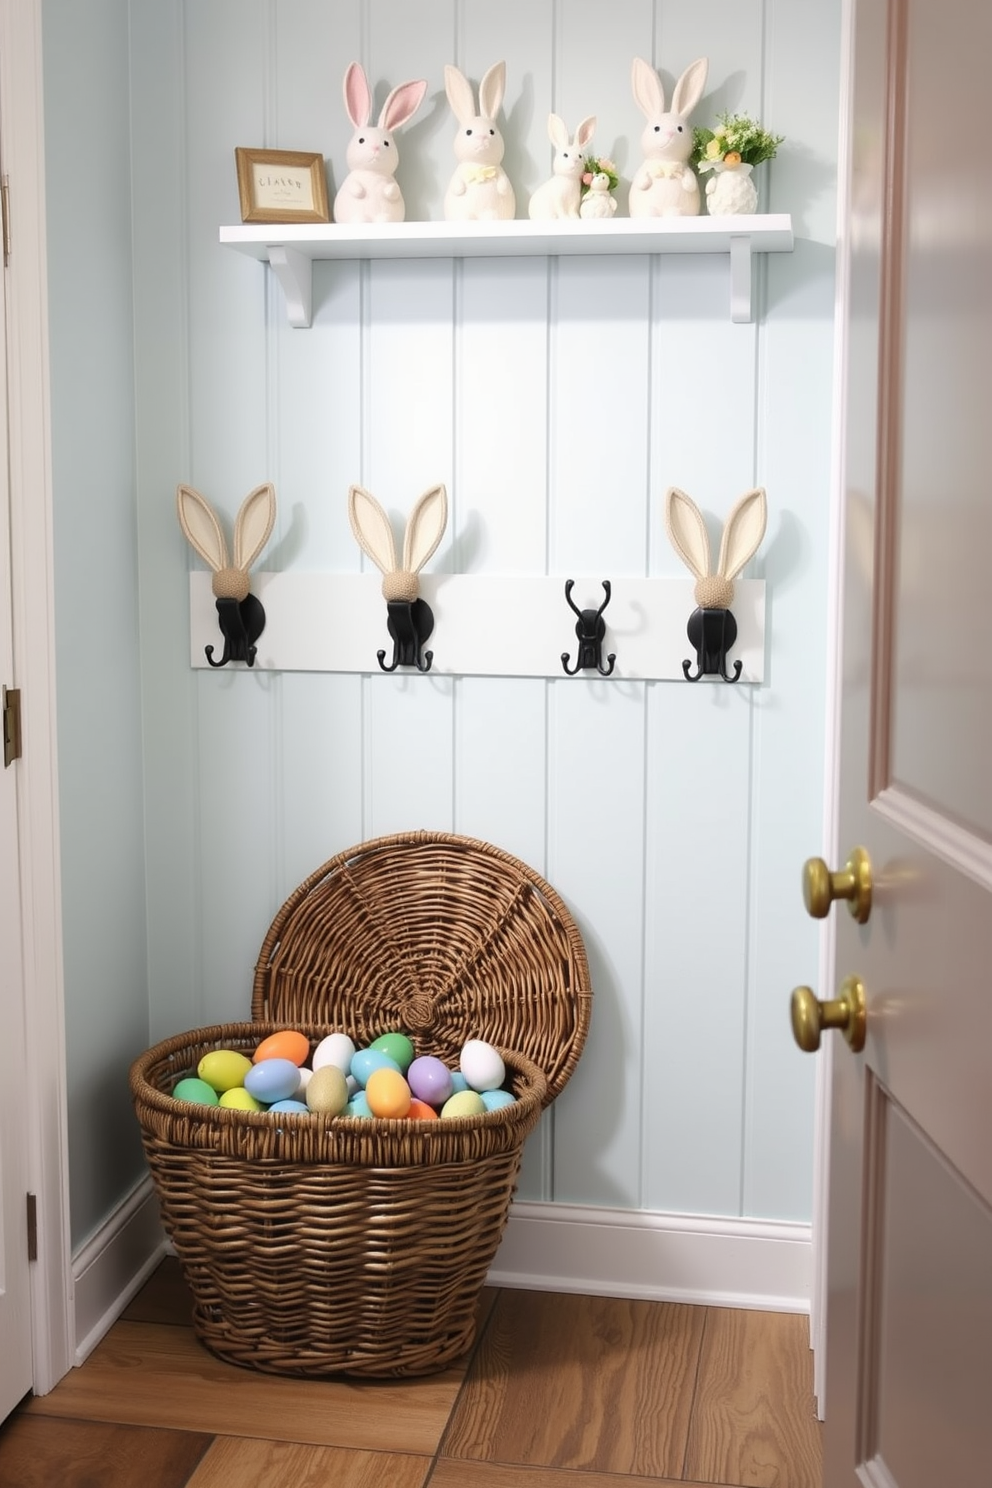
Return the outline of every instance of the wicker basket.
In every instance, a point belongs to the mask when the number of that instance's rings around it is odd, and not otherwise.
[[[161,1042],[131,1066],[131,1090],[164,1221],[194,1299],[194,1328],[205,1346],[232,1363],[283,1374],[397,1376],[435,1373],[466,1352],[474,1339],[479,1296],[506,1223],[526,1136],[571,1075],[585,1041],[592,1000],[582,939],[560,897],[534,870],[490,844],[448,834],[419,833],[380,838],[339,854],[300,885],[281,907],[262,945],[254,980],[250,1023],[218,1025]],[[299,1027],[316,1043],[330,1028],[348,1031],[359,1045],[400,1027],[414,1039],[418,1051],[454,1061],[466,1039],[481,1036],[501,1049],[518,1099],[514,1105],[481,1116],[439,1121],[402,1121],[243,1113],[175,1101],[170,1092],[208,1050],[222,1046],[251,1051],[266,1032]]]

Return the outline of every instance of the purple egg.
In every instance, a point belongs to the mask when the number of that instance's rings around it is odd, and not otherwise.
[[[272,1058],[257,1062],[244,1076],[244,1088],[258,1101],[269,1104],[295,1096],[299,1083],[299,1069],[292,1061],[282,1058]]]
[[[432,1106],[441,1106],[453,1093],[453,1085],[452,1072],[435,1056],[423,1055],[413,1060],[408,1069],[406,1079],[415,1097]]]

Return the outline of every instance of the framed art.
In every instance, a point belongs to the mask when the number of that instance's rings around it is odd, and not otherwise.
[[[235,152],[242,221],[255,223],[329,222],[327,187],[323,156],[318,153],[239,148]]]

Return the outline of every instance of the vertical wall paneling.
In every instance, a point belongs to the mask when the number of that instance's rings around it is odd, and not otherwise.
[[[812,1070],[788,1046],[784,1001],[794,981],[815,976],[816,933],[802,916],[795,875],[820,834],[831,377],[839,1],[714,0],[708,9],[632,0],[607,12],[593,0],[341,0],[161,0],[156,6],[105,0],[98,24],[128,26],[130,57],[107,51],[113,93],[129,88],[133,258],[138,640],[148,936],[148,1028],[152,1038],[247,1012],[251,964],[277,905],[321,861],[364,837],[428,826],[489,838],[532,863],[564,894],[585,934],[596,986],[592,1030],[576,1076],[529,1143],[520,1188],[525,1198],[610,1209],[789,1219],[808,1216],[812,1141]],[[346,488],[361,480],[392,514],[397,543],[415,498],[443,480],[451,501],[448,531],[429,568],[440,573],[650,575],[684,573],[664,534],[662,499],[668,484],[684,486],[706,511],[715,552],[729,505],[755,481],[769,490],[769,533],[748,573],[768,580],[766,675],[761,687],[381,674],[372,651],[366,675],[193,672],[188,665],[188,552],[174,515],[176,482],[198,485],[231,523],[245,493],[264,478],[275,482],[280,509],[265,568],[347,574],[369,568],[347,525]],[[794,213],[796,252],[761,257],[756,321],[736,326],[727,319],[727,262],[719,256],[318,262],[311,329],[290,329],[272,271],[217,244],[218,225],[239,220],[233,152],[237,144],[323,151],[332,193],[346,172],[342,75],[352,58],[364,62],[379,106],[392,85],[423,75],[428,98],[400,136],[400,173],[409,219],[441,218],[455,126],[443,89],[443,64],[456,61],[476,83],[495,60],[508,65],[502,125],[519,218],[552,162],[546,115],[599,116],[595,145],[631,177],[643,122],[630,90],[631,57],[651,59],[669,87],[695,56],[710,57],[709,83],[694,122],[713,123],[720,109],[749,111],[789,138],[778,159],[758,169],[763,208]],[[66,141],[80,126],[51,51],[46,62],[46,128]],[[71,365],[74,312],[61,304],[53,331],[53,386]],[[58,459],[86,451],[86,433],[64,422]],[[79,980],[67,966],[67,1018],[83,1017]],[[85,853],[85,832],[68,813],[66,853]],[[116,579],[101,601],[114,613],[133,577]],[[563,598],[563,634],[548,638],[556,657],[574,638]],[[134,815],[121,801],[116,841],[134,836]],[[69,1096],[80,1100],[88,1072],[72,1066]],[[74,1188],[74,1228],[94,1218]],[[71,540],[74,514],[62,506],[57,537]],[[46,20],[70,8],[46,0]]]

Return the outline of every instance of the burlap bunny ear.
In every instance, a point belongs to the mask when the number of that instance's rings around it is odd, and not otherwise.
[[[729,515],[724,527],[716,573],[711,570],[709,540],[704,520],[697,506],[687,494],[673,487],[666,493],[665,506],[666,528],[674,549],[696,578],[695,593],[697,604],[704,608],[728,608],[735,594],[733,581],[756,551],[764,535],[767,517],[766,495],[763,488],[755,488],[740,498]]]
[[[665,495],[665,518],[668,535],[677,554],[698,580],[707,577],[710,571],[710,554],[708,533],[701,513],[693,500],[680,489],[671,487]]]
[[[419,594],[418,573],[436,550],[443,535],[447,519],[446,487],[438,485],[425,492],[417,501],[406,524],[402,566],[398,565],[392,529],[387,514],[373,495],[357,485],[349,489],[349,519],[356,541],[384,575],[382,591],[386,600],[415,600]]]
[[[177,510],[181,529],[192,547],[213,571],[212,589],[216,597],[243,600],[249,592],[248,570],[264,548],[273,528],[276,513],[275,492],[271,483],[264,483],[250,492],[241,505],[235,523],[233,564],[229,559],[227,545],[219,519],[208,501],[192,487],[182,484],[177,487]]]
[[[740,498],[727,518],[722,537],[717,572],[720,577],[732,581],[755,553],[765,534],[767,519],[766,494],[764,488],[755,488]]]

